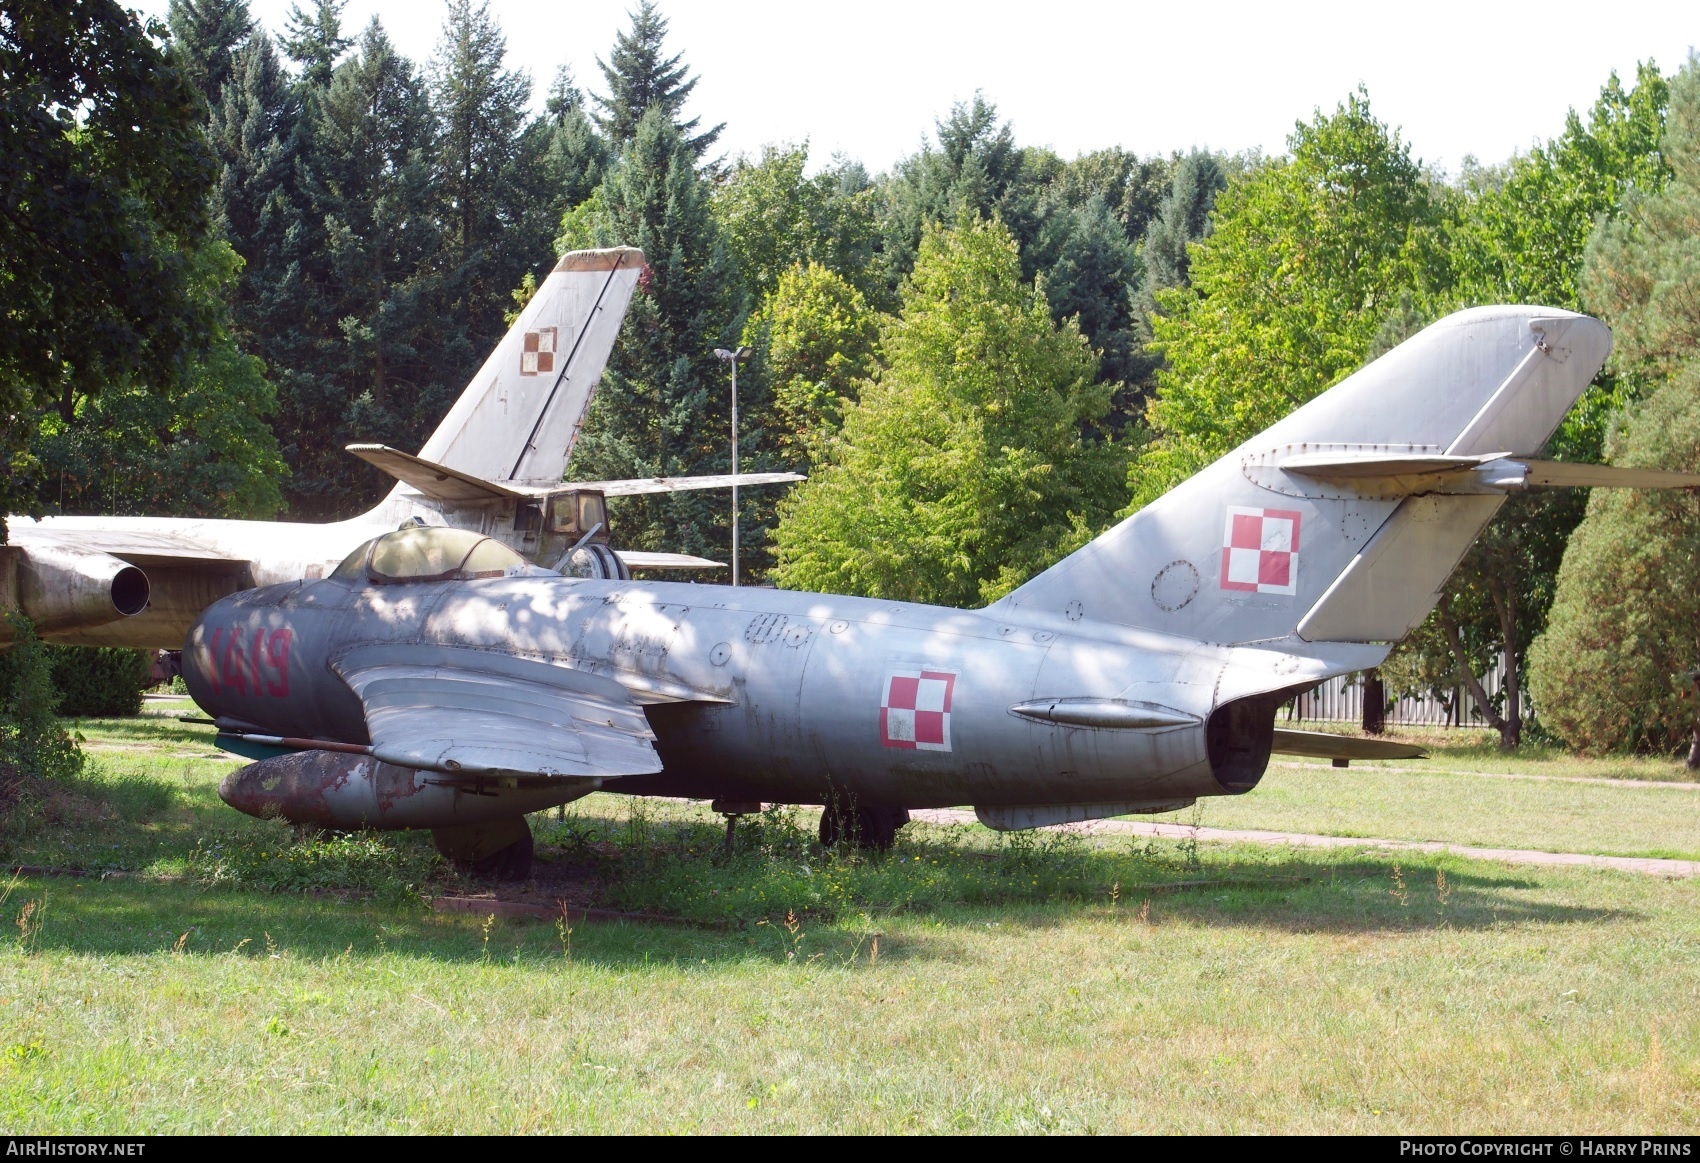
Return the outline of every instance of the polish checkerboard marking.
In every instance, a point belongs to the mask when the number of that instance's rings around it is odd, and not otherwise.
[[[1301,513],[1289,510],[1229,507],[1227,511],[1222,556],[1220,583],[1224,590],[1287,595],[1295,595],[1300,539]]]
[[[956,673],[924,669],[912,671],[893,671],[885,679],[880,712],[880,734],[883,747],[951,752],[950,721]]]

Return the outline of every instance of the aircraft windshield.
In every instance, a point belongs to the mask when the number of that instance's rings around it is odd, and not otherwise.
[[[527,570],[527,563],[517,552],[487,536],[463,529],[418,526],[405,528],[370,541],[356,550],[333,572],[333,577],[384,584],[504,576]]]

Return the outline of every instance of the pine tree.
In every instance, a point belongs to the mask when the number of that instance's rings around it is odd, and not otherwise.
[[[727,471],[729,464],[729,410],[725,368],[711,355],[714,347],[735,345],[742,321],[728,293],[734,288],[732,267],[710,212],[708,185],[695,169],[696,153],[659,105],[645,114],[618,164],[579,216],[591,244],[640,246],[649,260],[586,427],[574,452],[574,475],[583,478],[617,478]],[[611,516],[622,544],[637,548],[725,554],[730,541],[724,498],[702,492],[627,499]],[[760,433],[749,432],[750,448],[759,447]]]
[[[1148,304],[1147,312],[1156,308],[1152,297],[1158,290],[1189,285],[1188,244],[1208,236],[1210,226],[1209,216],[1218,195],[1227,185],[1227,174],[1221,158],[1208,152],[1195,150],[1176,163],[1169,187],[1145,236],[1143,251],[1145,267],[1144,301]]]
[[[1093,194],[1083,207],[1051,216],[1041,232],[1041,248],[1049,253],[1043,272],[1045,294],[1058,321],[1074,318],[1088,341],[1101,353],[1100,378],[1106,382],[1119,384],[1137,372],[1131,301],[1140,288],[1142,274],[1138,253],[1102,195]],[[1119,401],[1117,410],[1123,418],[1134,413],[1138,401]]]
[[[271,323],[253,310],[265,294],[260,290],[276,279],[283,262],[287,236],[296,219],[295,169],[301,103],[269,36],[257,32],[234,56],[232,81],[224,87],[222,99],[212,110],[207,133],[222,166],[216,200],[221,230],[244,261],[247,270],[239,283],[234,306],[239,330],[252,341],[271,332]]]
[[[172,39],[168,57],[204,96],[210,106],[215,107],[220,103],[223,91],[233,72],[233,57],[254,31],[255,25],[246,0],[170,0],[167,19]]]
[[[548,235],[533,239],[514,229],[523,220],[524,184],[522,141],[531,84],[526,74],[505,69],[506,42],[485,1],[451,0],[439,50],[429,69],[431,103],[437,126],[435,181],[444,238],[449,318],[444,319],[449,358],[457,363],[482,356],[501,334],[502,317],[511,291],[527,268],[539,262]]]
[[[348,0],[315,0],[313,13],[308,14],[297,4],[293,4],[287,19],[286,31],[282,41],[286,54],[302,68],[301,83],[305,89],[321,90],[329,84],[335,65],[353,43],[341,34],[341,14]]]
[[[374,499],[384,483],[342,451],[352,440],[375,440],[416,448],[452,402],[452,394],[470,373],[467,357],[445,359],[445,330],[453,324],[439,267],[434,121],[424,81],[414,65],[398,54],[376,19],[361,36],[357,52],[335,68],[329,85],[311,98],[300,173],[304,220],[293,236],[316,238],[315,249],[291,263],[275,297],[278,352],[273,368],[282,389],[277,427],[294,472],[288,490],[294,511],[324,517],[349,514]]]
[[[693,136],[701,117],[680,121],[683,108],[699,79],[689,77],[680,53],[664,60],[663,47],[669,24],[651,0],[642,0],[631,14],[631,30],[618,34],[608,62],[596,59],[609,90],[607,97],[593,96],[602,113],[595,118],[598,126],[616,148],[624,148],[635,136],[640,123],[649,108],[659,106],[681,135],[695,158],[700,158],[719,139],[724,123]]]

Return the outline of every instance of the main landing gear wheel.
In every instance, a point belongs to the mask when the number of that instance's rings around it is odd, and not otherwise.
[[[834,798],[824,805],[819,828],[819,840],[824,847],[831,848],[842,842],[853,843],[859,850],[886,851],[894,844],[896,831],[909,822],[909,815],[906,809],[863,804],[849,798]]]
[[[531,832],[523,816],[484,823],[432,830],[439,852],[459,869],[481,878],[509,882],[526,880],[530,874],[534,850]]]

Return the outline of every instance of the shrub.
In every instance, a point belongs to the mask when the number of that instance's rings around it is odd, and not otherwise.
[[[53,684],[59,695],[58,714],[68,717],[120,717],[136,715],[141,709],[144,691],[153,684],[149,652],[139,649],[54,646],[48,648]]]
[[[59,699],[51,675],[48,650],[37,637],[32,624],[18,612],[6,615],[14,640],[12,649],[0,655],[0,801],[8,802],[19,793],[19,780],[32,777],[67,778],[81,769],[82,753],[54,716]]]

